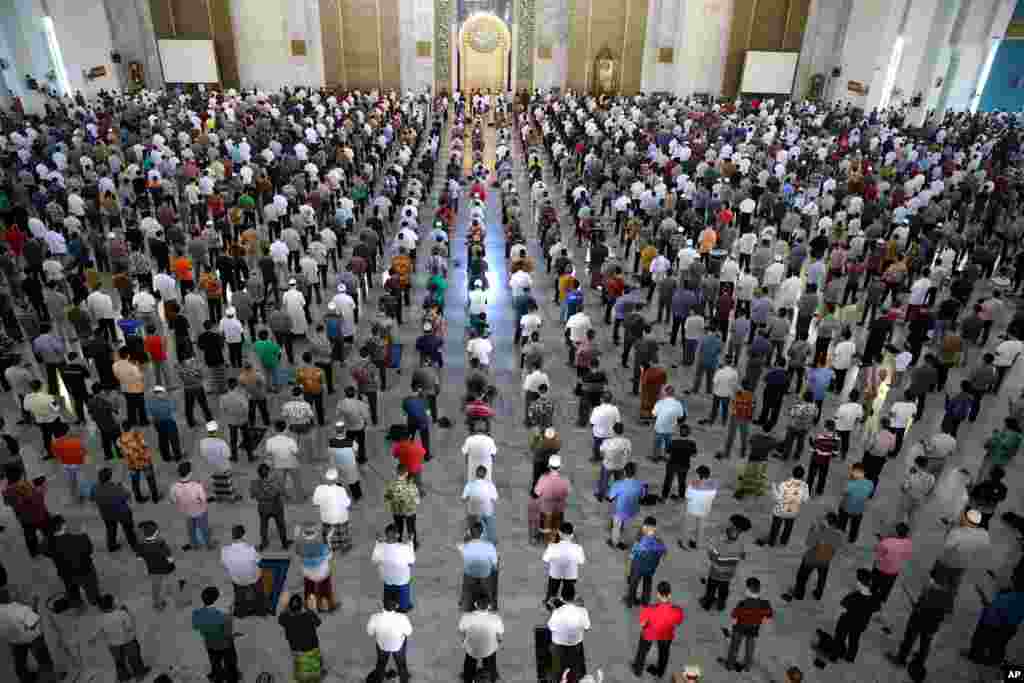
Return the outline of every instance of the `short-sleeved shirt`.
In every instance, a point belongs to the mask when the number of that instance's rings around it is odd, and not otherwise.
[[[392,451],[393,456],[399,460],[407,469],[410,474],[417,474],[423,469],[423,459],[427,452],[418,441],[404,440],[394,444]]]
[[[867,501],[874,489],[874,483],[867,479],[853,479],[848,482],[845,491],[845,495],[843,503],[843,509],[848,513],[852,515],[859,515],[863,514]]]
[[[770,603],[762,598],[752,597],[746,597],[737,604],[732,613],[732,617],[736,620],[736,627],[743,632],[758,635],[760,626],[766,621],[773,617],[773,611]]]
[[[608,494],[609,500],[613,501],[615,508],[614,514],[616,518],[621,520],[630,519],[639,512],[639,501],[644,491],[644,484],[636,479],[629,478],[614,482]]]
[[[297,612],[286,610],[279,617],[278,622],[285,632],[285,636],[292,651],[298,653],[308,652],[319,648],[319,641],[316,629],[320,626],[322,622],[316,613],[308,610]]]
[[[639,622],[643,626],[642,639],[649,641],[674,641],[676,627],[683,623],[685,616],[684,609],[670,603],[659,603],[659,604],[642,608],[639,615]]]

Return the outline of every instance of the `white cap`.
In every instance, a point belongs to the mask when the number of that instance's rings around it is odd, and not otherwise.
[[[215,421],[209,421],[206,425],[207,432],[216,432],[219,428],[219,424]]]
[[[482,280],[478,279],[477,278],[474,282],[474,285],[477,286],[483,286],[483,284]]]
[[[114,239],[116,238],[116,234],[113,232],[111,232],[107,234],[108,239]]]
[[[423,327],[423,331],[428,332],[432,331],[433,329],[433,325],[429,322],[424,322]]]
[[[233,307],[228,307],[225,311],[225,315],[228,317],[234,317],[236,314],[236,309]]]
[[[297,281],[295,278],[291,278],[288,283],[290,286],[294,286],[297,285]]]
[[[166,393],[166,390],[164,386],[161,385],[157,385],[153,387],[153,392],[156,393]]]
[[[561,467],[562,461],[561,457],[558,455],[551,455],[548,460],[548,467],[553,469],[557,469]]]
[[[965,512],[965,517],[968,522],[973,525],[980,525],[982,520],[982,516],[979,510],[971,509]]]
[[[346,293],[347,289],[346,285],[342,283],[337,286],[337,291],[340,293]]]
[[[329,301],[327,305],[328,310],[336,310],[337,306],[336,305],[333,301]]]
[[[325,479],[328,481],[336,481],[339,476],[338,470],[335,468],[329,468],[325,473]]]

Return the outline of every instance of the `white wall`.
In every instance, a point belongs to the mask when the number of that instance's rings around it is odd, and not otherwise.
[[[110,27],[102,0],[48,0],[48,5],[70,83],[73,91],[80,91],[88,97],[103,89],[120,89],[120,80],[118,72],[111,60],[113,48]],[[106,66],[107,75],[93,80],[87,79],[82,72],[97,66]]]
[[[969,107],[974,92],[980,88],[979,78],[993,38],[1000,38],[1005,34],[1018,0],[964,0],[960,11],[963,24],[959,31],[954,31],[952,42],[959,58],[955,68],[945,76],[951,82],[946,102],[939,102],[941,110],[951,109],[961,112]]]
[[[231,0],[231,13],[239,66],[241,87],[273,90],[285,86],[322,86],[324,82],[323,54],[319,15],[319,3],[315,0]],[[306,57],[291,56],[291,40],[306,40]]]
[[[434,51],[436,47],[434,39],[434,0],[400,0],[399,5],[400,35],[400,82],[403,91],[409,90],[420,91],[433,86]],[[431,45],[431,57],[416,57],[416,45],[417,41],[429,41]]]
[[[823,98],[828,99],[837,82],[845,83],[842,74],[837,80],[831,77],[832,69],[841,65],[842,57],[841,51],[849,18],[854,0],[812,0],[802,44],[793,96],[799,99],[805,98],[809,90],[811,78],[818,73],[826,77]]]
[[[122,63],[115,66],[123,86],[128,87],[128,67],[131,62],[142,63],[146,87],[159,88],[164,85],[162,70],[156,39],[149,0],[103,0],[110,27],[112,46],[122,57]]]

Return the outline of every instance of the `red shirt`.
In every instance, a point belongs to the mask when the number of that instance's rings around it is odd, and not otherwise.
[[[400,463],[404,465],[410,474],[416,474],[422,471],[423,465],[423,459],[426,453],[425,450],[418,440],[409,441],[404,439],[403,441],[396,442],[392,449],[392,455],[399,460]]]
[[[659,603],[659,604],[642,608],[639,615],[639,622],[643,628],[642,633],[642,639],[649,641],[673,641],[676,627],[683,623],[685,616],[684,609],[670,603]]]
[[[150,335],[145,337],[144,342],[144,349],[152,361],[159,362],[163,362],[167,360],[167,356],[166,349],[164,345],[162,337],[155,335]]]
[[[53,440],[51,449],[55,457],[64,465],[80,465],[84,464],[85,454],[85,449],[80,438],[76,436],[68,435]]]

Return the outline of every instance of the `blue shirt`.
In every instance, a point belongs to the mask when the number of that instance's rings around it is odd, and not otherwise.
[[[1020,591],[1013,592],[1003,591],[993,596],[991,604],[983,609],[981,620],[985,625],[1004,626],[1019,626],[1024,620],[1024,592]]]
[[[615,482],[609,490],[608,499],[614,502],[615,508],[614,514],[617,519],[628,520],[637,514],[639,510],[639,501],[643,494],[645,485],[637,480],[629,478]]]
[[[812,392],[815,401],[820,401],[824,400],[828,389],[834,377],[834,371],[829,368],[815,368],[807,372],[807,380],[808,386]]]
[[[721,338],[716,335],[710,334],[704,336],[701,341],[700,354],[700,362],[701,366],[714,369],[717,369],[722,346]]]
[[[636,574],[642,576],[653,576],[663,555],[667,549],[660,539],[652,535],[645,535],[634,544],[631,551],[632,567]]]
[[[426,401],[420,397],[410,397],[403,400],[402,408],[409,420],[421,426],[429,424],[430,420]]]
[[[492,543],[477,539],[465,544],[462,551],[465,575],[474,578],[488,578],[497,569],[498,559],[495,547]]]
[[[772,387],[776,389],[784,387],[788,382],[787,374],[785,369],[775,367],[769,370],[765,375],[764,380],[766,387]]]
[[[848,482],[846,488],[846,492],[843,504],[843,509],[848,513],[852,515],[860,515],[864,513],[866,503],[874,489],[874,485],[870,480],[864,479],[855,479]]]

